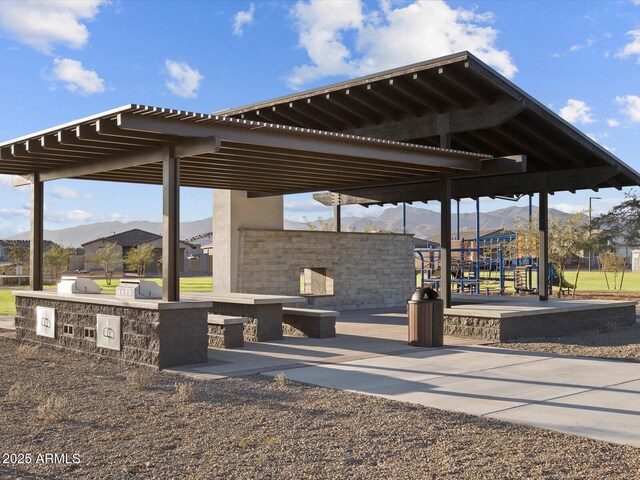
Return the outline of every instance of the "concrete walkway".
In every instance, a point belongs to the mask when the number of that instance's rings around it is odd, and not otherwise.
[[[513,422],[606,441],[640,447],[640,364],[605,360],[577,358],[508,350],[481,346],[460,346],[433,350],[422,349],[334,364],[291,369],[284,372],[287,378],[305,383],[385,397],[390,399]],[[266,374],[274,376],[280,372],[275,370]]]
[[[412,352],[416,349],[407,345],[407,320],[406,313],[389,310],[342,312],[336,327],[338,335],[334,338],[319,339],[290,337],[277,341],[254,343],[246,342],[244,348],[232,349],[209,349],[209,363],[184,366],[166,369],[170,371],[185,374],[192,377],[204,380],[255,374],[273,370],[283,370],[314,365],[332,364]],[[480,343],[488,343],[481,340],[458,338],[445,336],[445,342],[449,345],[474,345]]]

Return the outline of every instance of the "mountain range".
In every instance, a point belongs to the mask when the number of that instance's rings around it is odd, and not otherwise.
[[[162,222],[133,221],[131,222],[101,222],[54,230],[44,230],[44,238],[66,246],[78,247],[87,242],[132,229],[139,229],[159,234],[162,232]],[[402,232],[402,206],[386,208],[379,216],[360,217],[350,216],[342,218],[342,231],[363,231],[370,228],[394,232]],[[429,238],[439,234],[440,226],[440,213],[432,210],[407,205],[407,232],[412,233],[421,238]],[[510,207],[488,212],[482,212],[480,218],[481,230],[507,227],[519,219],[528,216],[528,207]],[[180,235],[182,239],[187,239],[212,231],[212,217],[181,223]],[[462,213],[460,217],[460,229],[466,231],[475,231],[476,213]],[[310,227],[305,223],[285,220],[285,230],[304,230]],[[11,237],[11,239],[29,239],[29,231]],[[553,216],[566,216],[567,214],[558,210],[550,209],[549,213]],[[452,229],[456,229],[456,214],[452,216]],[[317,220],[312,222],[317,229],[321,222]],[[534,216],[537,212],[537,207],[534,207]]]

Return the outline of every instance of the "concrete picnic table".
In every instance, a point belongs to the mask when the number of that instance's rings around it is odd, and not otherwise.
[[[244,335],[245,341],[255,341],[259,342],[283,339],[282,329],[283,319],[283,305],[306,303],[307,301],[304,297],[296,296],[238,293],[232,293],[223,294],[207,293],[190,294],[188,298],[209,300],[214,303],[209,313],[250,318],[249,322],[245,324]]]

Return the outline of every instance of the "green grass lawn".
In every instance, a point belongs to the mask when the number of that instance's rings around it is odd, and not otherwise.
[[[207,292],[212,292],[212,276],[205,277],[186,277],[180,279],[180,291],[184,293]],[[19,289],[16,287],[2,287],[0,290],[0,316],[7,315],[16,315],[15,304],[11,291]],[[119,280],[112,281],[111,286],[107,285],[105,280],[98,279],[96,282],[102,289],[102,294],[114,295],[116,286],[119,284]],[[162,285],[162,279],[148,279]],[[45,286],[45,290],[55,290],[56,286]],[[27,287],[20,287],[23,289]]]
[[[603,272],[597,271],[590,272],[582,270],[579,274],[578,279],[577,291],[585,290],[602,291],[613,291],[613,276],[607,273],[611,289],[608,289]],[[621,291],[636,291],[640,292],[640,272],[627,272],[624,274],[624,279]],[[487,287],[491,290],[499,290],[499,281],[497,278],[497,272],[492,272],[492,276],[491,280],[487,279],[487,272],[481,272],[481,276],[484,280],[481,281],[481,293],[485,293]],[[576,278],[576,271],[565,272],[565,281],[573,285]],[[513,284],[513,280],[505,280],[505,290],[509,293],[514,291]],[[533,286],[537,285],[537,272],[533,271]],[[420,275],[418,272],[417,279],[417,285],[420,285]],[[620,278],[618,275],[617,283],[619,288]],[[508,272],[508,276],[512,275]]]

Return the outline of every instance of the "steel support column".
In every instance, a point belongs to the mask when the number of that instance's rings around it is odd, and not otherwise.
[[[407,232],[407,217],[406,202],[403,202],[402,210],[403,214],[403,234],[406,234]]]
[[[456,204],[456,240],[460,240],[461,239],[460,232],[460,199],[457,199]]]
[[[548,301],[549,295],[549,270],[548,266],[549,262],[548,247],[548,195],[546,191],[541,191],[539,194],[539,236],[538,275],[539,301]]]
[[[179,301],[179,272],[178,265],[179,243],[180,213],[179,192],[180,186],[180,159],[171,154],[163,160],[163,233],[162,244],[163,248],[162,255],[163,301]]]
[[[333,203],[334,216],[333,229],[337,232],[341,232],[341,195],[336,193],[331,193],[332,205]]]
[[[477,281],[478,281],[476,291],[477,294],[480,294],[480,256],[480,206],[480,199],[476,198],[476,215],[475,238],[475,245],[476,249],[474,274]]]
[[[30,242],[30,290],[39,291],[43,290],[43,234],[44,228],[43,223],[44,201],[44,183],[41,181],[39,173],[33,173],[31,187],[31,219]]]
[[[440,180],[441,225],[441,256],[440,261],[441,273],[440,292],[445,308],[451,308],[451,283],[450,279],[451,273],[451,179],[447,177]]]

